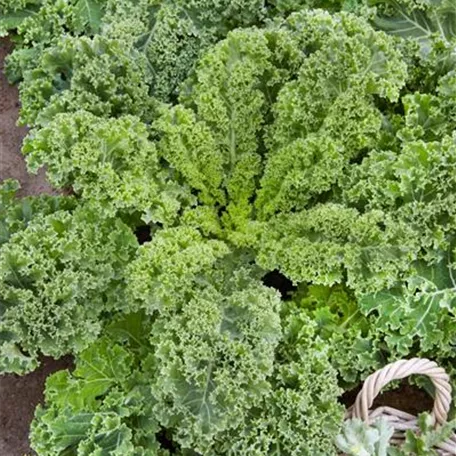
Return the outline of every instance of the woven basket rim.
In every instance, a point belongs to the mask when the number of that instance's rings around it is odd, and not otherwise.
[[[344,419],[360,419],[368,424],[382,417],[396,429],[391,441],[395,445],[400,445],[406,430],[418,431],[417,416],[386,406],[371,409],[375,399],[383,388],[392,381],[406,378],[412,375],[425,375],[431,380],[435,388],[434,404],[431,414],[436,427],[447,422],[449,412],[452,401],[450,379],[447,373],[433,361],[426,358],[414,358],[395,361],[378,370],[366,378],[361,389],[356,398],[355,402],[347,411]],[[447,441],[436,448],[440,456],[456,455],[456,433]]]

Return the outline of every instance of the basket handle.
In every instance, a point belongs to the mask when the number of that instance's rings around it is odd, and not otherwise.
[[[449,377],[443,368],[439,367],[436,363],[427,359],[415,358],[408,360],[399,360],[388,365],[369,376],[364,382],[363,386],[356,399],[352,412],[352,417],[360,419],[369,424],[369,410],[380,391],[383,387],[392,381],[402,379],[411,375],[417,374],[429,376],[435,388],[435,397],[432,415],[436,424],[442,424],[446,422],[451,402],[451,387],[449,383]]]

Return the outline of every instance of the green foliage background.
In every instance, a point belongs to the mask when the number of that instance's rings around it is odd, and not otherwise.
[[[73,0],[0,1],[0,35],[10,34],[16,45],[5,68],[10,81],[20,85],[21,122],[31,128],[22,148],[31,173],[43,167],[55,188],[72,189],[75,196],[16,198],[17,182],[3,182],[0,192],[0,372],[24,374],[38,367],[40,355],[75,355],[76,370],[58,372],[47,379],[45,405],[38,407],[31,431],[32,446],[40,456],[264,455],[311,456],[338,454],[334,443],[344,415],[338,397],[385,363],[402,357],[428,356],[454,373],[455,324],[456,134],[456,5],[450,0],[176,0]],[[271,274],[290,282],[287,294],[267,286]],[[134,231],[147,225],[152,239],[140,247]]]

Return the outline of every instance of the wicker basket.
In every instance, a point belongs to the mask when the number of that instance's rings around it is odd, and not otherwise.
[[[346,419],[357,418],[369,423],[380,417],[386,419],[395,430],[391,443],[399,446],[403,441],[406,430],[418,431],[417,417],[390,407],[382,407],[370,410],[376,397],[384,386],[394,380],[399,380],[412,375],[424,375],[430,378],[435,388],[435,397],[433,409],[431,415],[436,426],[443,424],[447,421],[451,400],[451,388],[448,374],[434,362],[427,359],[414,358],[409,360],[401,360],[388,365],[368,377],[365,381],[362,389],[359,393],[353,406],[347,411]],[[451,439],[435,448],[440,456],[456,455],[456,434]]]

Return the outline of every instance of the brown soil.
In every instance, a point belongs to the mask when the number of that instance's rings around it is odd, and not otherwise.
[[[398,388],[386,391],[380,394],[375,400],[373,408],[384,406],[389,406],[409,413],[415,415],[427,411],[431,411],[433,406],[433,399],[424,391],[413,385],[409,385],[405,379]],[[342,396],[342,403],[349,408],[355,401],[360,388],[355,389],[347,392]]]
[[[18,116],[19,105],[17,88],[9,85],[5,77],[3,69],[3,65],[5,57],[11,49],[11,43],[6,39],[0,39],[0,181],[10,178],[18,179],[22,187],[20,195],[33,195],[41,193],[54,193],[45,176],[43,169],[36,175],[31,175],[27,174],[26,166],[22,155],[20,152],[22,140],[28,131],[25,127],[18,127],[16,124]]]
[[[64,358],[57,361],[50,358],[44,358],[41,367],[31,374],[21,377],[14,375],[7,375],[0,378],[0,456],[23,456],[27,454],[33,454],[29,446],[29,431],[34,411],[38,403],[42,403],[43,397],[43,392],[45,381],[48,375],[58,370],[69,368],[72,366],[70,358]]]
[[[43,360],[42,367],[33,373],[23,377],[12,375],[0,376],[0,456],[22,456],[26,454],[32,454],[29,447],[28,436],[30,424],[36,405],[41,402],[45,379],[50,373],[70,366],[69,358],[57,361],[48,358]],[[9,85],[4,77],[3,64],[5,56],[11,49],[11,43],[4,39],[0,39],[0,182],[8,178],[16,178],[22,185],[21,195],[32,195],[42,193],[54,193],[44,176],[44,172],[40,172],[37,176],[27,174],[25,163],[20,151],[22,140],[27,132],[26,128],[16,127],[19,105],[17,88]]]

